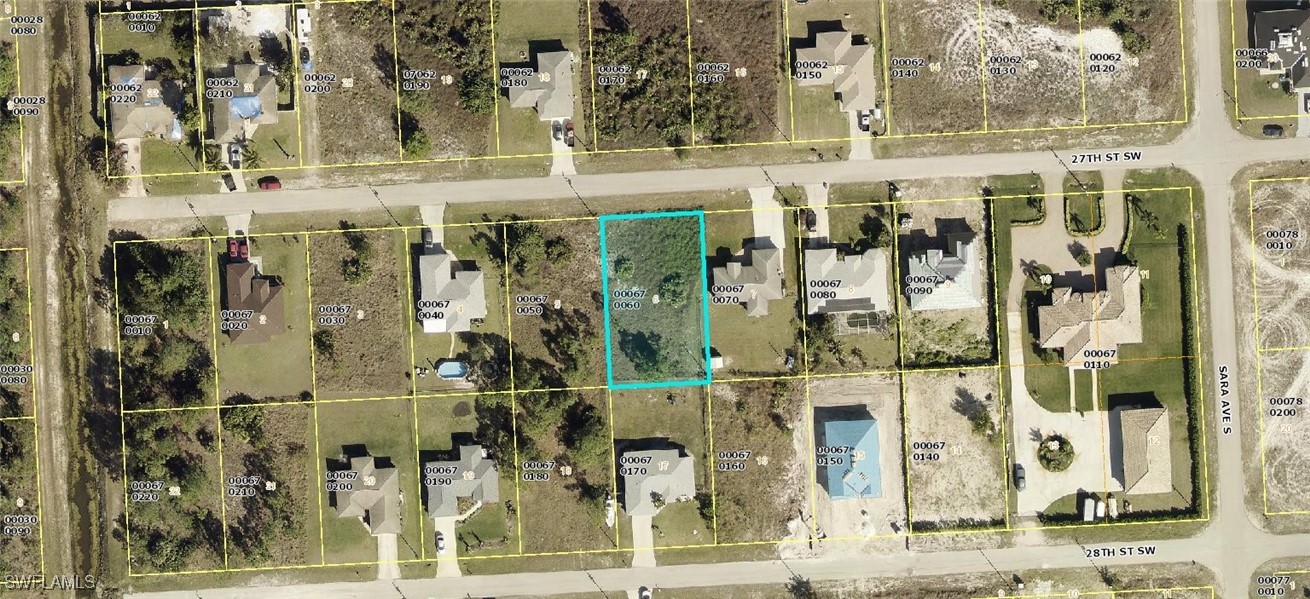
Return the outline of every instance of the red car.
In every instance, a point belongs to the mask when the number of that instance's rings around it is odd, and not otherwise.
[[[271,176],[265,177],[258,180],[258,185],[261,190],[281,190],[281,184],[278,178]]]
[[[244,262],[249,260],[249,246],[247,242],[242,241],[239,246],[239,256],[240,260]]]
[[[230,259],[235,259],[238,255],[238,250],[239,244],[238,240],[234,238],[230,238],[228,241],[228,255]]]

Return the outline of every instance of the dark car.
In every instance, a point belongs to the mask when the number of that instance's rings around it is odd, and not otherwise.
[[[258,179],[258,185],[261,190],[281,190],[281,185],[278,177],[269,176]]]
[[[817,225],[817,213],[811,209],[805,209],[804,214],[804,222],[806,230],[812,233],[816,231]]]
[[[1024,467],[1020,464],[1015,464],[1014,469],[1014,485],[1017,490],[1022,491],[1026,489],[1026,473]]]
[[[1284,129],[1281,125],[1271,124],[1263,125],[1262,132],[1266,137],[1277,138],[1283,137],[1284,133]]]

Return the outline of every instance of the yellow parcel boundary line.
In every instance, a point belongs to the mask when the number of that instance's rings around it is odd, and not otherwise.
[[[1080,591],[1076,589],[1063,592],[1006,594],[977,597],[972,599],[1065,599],[1079,597],[1088,597],[1109,595],[1113,599],[1119,596],[1141,593],[1158,593],[1192,591],[1203,591],[1210,590],[1213,597],[1214,587],[1210,586],[1191,586],[1187,587],[1154,588],[1142,589],[1114,590]]]
[[[805,358],[806,362],[805,376],[783,375],[779,376],[747,377],[715,381],[716,384],[748,381],[781,379],[806,381],[806,400],[807,408],[810,412],[808,426],[810,434],[811,456],[813,455],[813,433],[812,400],[808,380],[844,376],[866,376],[870,374],[897,374],[903,378],[907,375],[922,372],[932,372],[993,369],[1009,368],[1005,363],[962,366],[950,366],[923,368],[896,368],[878,371],[824,375],[809,372],[809,359],[807,350]],[[989,534],[994,532],[1036,530],[1051,528],[1046,526],[1024,527],[1013,527],[1008,520],[1008,484],[1007,486],[1007,521],[1004,527],[997,526],[976,530],[947,529],[926,531],[915,531],[908,528],[906,533],[887,535],[832,537],[826,539],[833,541],[878,538],[932,536],[972,534]],[[512,399],[519,393],[545,391],[541,390],[526,391],[515,388],[509,391],[489,392],[465,391],[435,394],[428,396],[419,396],[412,394],[408,396],[368,398],[323,401],[322,403],[337,403],[408,398],[415,401],[431,397],[491,395],[509,393]],[[616,549],[590,550],[563,552],[525,553],[491,556],[468,556],[457,559],[479,559],[533,557],[614,552],[632,552],[634,548],[623,548],[618,527],[616,525]],[[312,565],[298,566],[276,566],[257,568],[226,568],[220,571],[232,572],[247,571],[282,570],[309,567],[326,567],[352,564],[330,564],[322,563],[317,566]],[[1063,526],[1060,528],[1080,528],[1092,526],[1137,526],[1161,523],[1157,520],[1140,521],[1099,523],[1090,525]],[[1141,193],[1151,191],[1173,191],[1188,190],[1190,206],[1194,208],[1193,192],[1191,187],[1161,187],[1131,190],[1119,190],[1125,193]],[[724,543],[716,543],[716,546],[742,546],[798,542],[808,542],[810,539],[785,539],[780,541],[759,541]],[[953,202],[986,200],[987,198],[981,196],[968,198],[950,198],[923,200],[897,201],[892,205],[909,204],[927,202]],[[797,227],[797,260],[802,272],[804,268],[803,252],[804,248],[804,233]],[[817,488],[816,469],[810,468],[811,515],[814,511]],[[1196,277],[1195,249],[1196,239],[1193,235],[1190,246],[1193,257],[1193,298],[1199,297],[1199,289]],[[840,204],[831,206],[832,209],[880,206],[886,206],[887,202],[867,202],[854,204]],[[609,413],[611,442],[614,435],[613,424],[613,392],[607,390],[607,408]],[[294,233],[267,233],[262,235],[303,234],[307,236],[318,234],[330,234],[341,233],[340,229]],[[394,230],[398,229],[406,231],[407,248],[409,238],[408,229],[423,228],[419,226],[401,226],[399,227],[379,227],[365,230]],[[611,459],[611,471],[613,496],[617,498],[617,474],[614,470],[616,461]],[[146,409],[127,412],[146,411],[177,411],[191,409],[213,409],[202,406],[198,408],[185,407],[179,408]],[[723,213],[727,214],[756,211],[751,209],[728,209],[726,210],[707,210],[706,213]],[[767,210],[782,210],[795,216],[802,207],[791,206],[772,208]],[[579,217],[564,219],[545,219],[552,221],[593,221],[597,217]],[[1008,196],[997,196],[990,199],[1013,200],[1029,197],[1028,194]],[[1153,358],[1145,358],[1140,360],[1194,359],[1196,355],[1188,356]],[[707,546],[702,545],[666,547],[656,547],[655,550],[672,550]],[[136,243],[155,240],[125,240],[114,242],[115,256],[119,244]],[[195,240],[204,239],[210,241],[223,238],[219,236],[201,236],[179,239],[184,240]],[[1178,522],[1191,522],[1208,521],[1208,498],[1206,499],[1206,517],[1177,521]],[[575,388],[555,389],[562,391],[608,389],[604,387],[579,387]],[[401,560],[400,563],[430,563],[436,560],[424,558],[416,560]],[[526,221],[501,221],[483,224],[502,224],[502,235],[510,222],[537,222],[525,220]],[[130,574],[134,576],[176,575],[181,573],[172,572],[168,573],[150,573]],[[320,543],[322,549],[322,493],[319,497],[320,509]],[[512,309],[508,304],[510,291],[507,270],[506,272],[507,311]],[[117,272],[115,272],[115,300],[118,305],[118,287]],[[315,415],[316,453],[319,453],[317,434],[317,415]],[[1064,194],[1039,194],[1043,197],[1059,195],[1090,195],[1076,193]],[[908,512],[909,484],[907,475],[906,480],[907,514]],[[711,410],[710,397],[707,390],[706,410]],[[904,344],[903,335],[898,335],[898,347]],[[126,449],[124,436],[124,469],[126,474]],[[475,226],[479,223],[470,223],[465,225],[445,225],[448,226]],[[1207,461],[1206,476],[1207,494],[1209,486]],[[1192,216],[1192,228],[1195,229],[1196,216]],[[803,335],[805,330],[805,319],[801,319]],[[991,222],[993,229],[996,227],[994,213]],[[993,279],[995,276],[995,257],[993,257]],[[902,380],[901,390],[904,403],[904,386]],[[1207,433],[1202,422],[1202,435]],[[998,289],[993,289],[994,297],[999,293]],[[315,400],[314,406],[315,412],[319,402]],[[310,300],[310,310],[312,318],[312,300]],[[218,326],[214,320],[210,327]],[[994,252],[995,240],[993,236],[992,243]],[[307,261],[309,252],[307,239]],[[377,563],[365,562],[370,566]],[[812,519],[811,525],[818,525]],[[1199,338],[1196,346],[1200,348]],[[122,390],[120,385],[120,403]],[[286,402],[299,404],[304,402]],[[228,406],[219,406],[219,410]],[[615,451],[611,443],[611,452]],[[522,537],[520,528],[520,543]],[[411,323],[411,337],[413,331]],[[516,458],[516,472],[518,467]]]
[[[30,387],[30,402],[33,414],[31,418],[33,429],[34,456],[37,491],[37,533],[39,568],[43,580],[46,574],[44,534],[44,519],[43,515],[44,499],[41,476],[40,425],[36,415],[40,413],[39,408],[37,377],[43,373],[38,368],[35,350],[31,260],[30,252],[23,247],[23,255],[26,289],[27,319],[27,331],[29,362],[33,369]]]

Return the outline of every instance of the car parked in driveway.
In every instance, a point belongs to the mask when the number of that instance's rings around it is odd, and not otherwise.
[[[436,548],[438,555],[446,555],[447,551],[447,547],[444,535],[442,532],[438,531],[435,538]]]
[[[1022,491],[1026,489],[1026,473],[1022,464],[1015,464],[1014,469],[1014,485],[1017,490]]]
[[[1262,129],[1262,133],[1267,137],[1276,138],[1280,138],[1284,136],[1284,129],[1281,125],[1273,124],[1265,124]]]

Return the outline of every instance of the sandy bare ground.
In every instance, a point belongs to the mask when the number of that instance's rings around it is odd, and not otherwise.
[[[906,414],[911,452],[909,472],[911,517],[917,529],[954,523],[981,523],[1003,521],[1006,507],[1005,492],[1006,479],[1000,442],[999,387],[997,371],[993,369],[970,370],[906,374]],[[991,433],[975,432],[969,415],[995,423]]]

